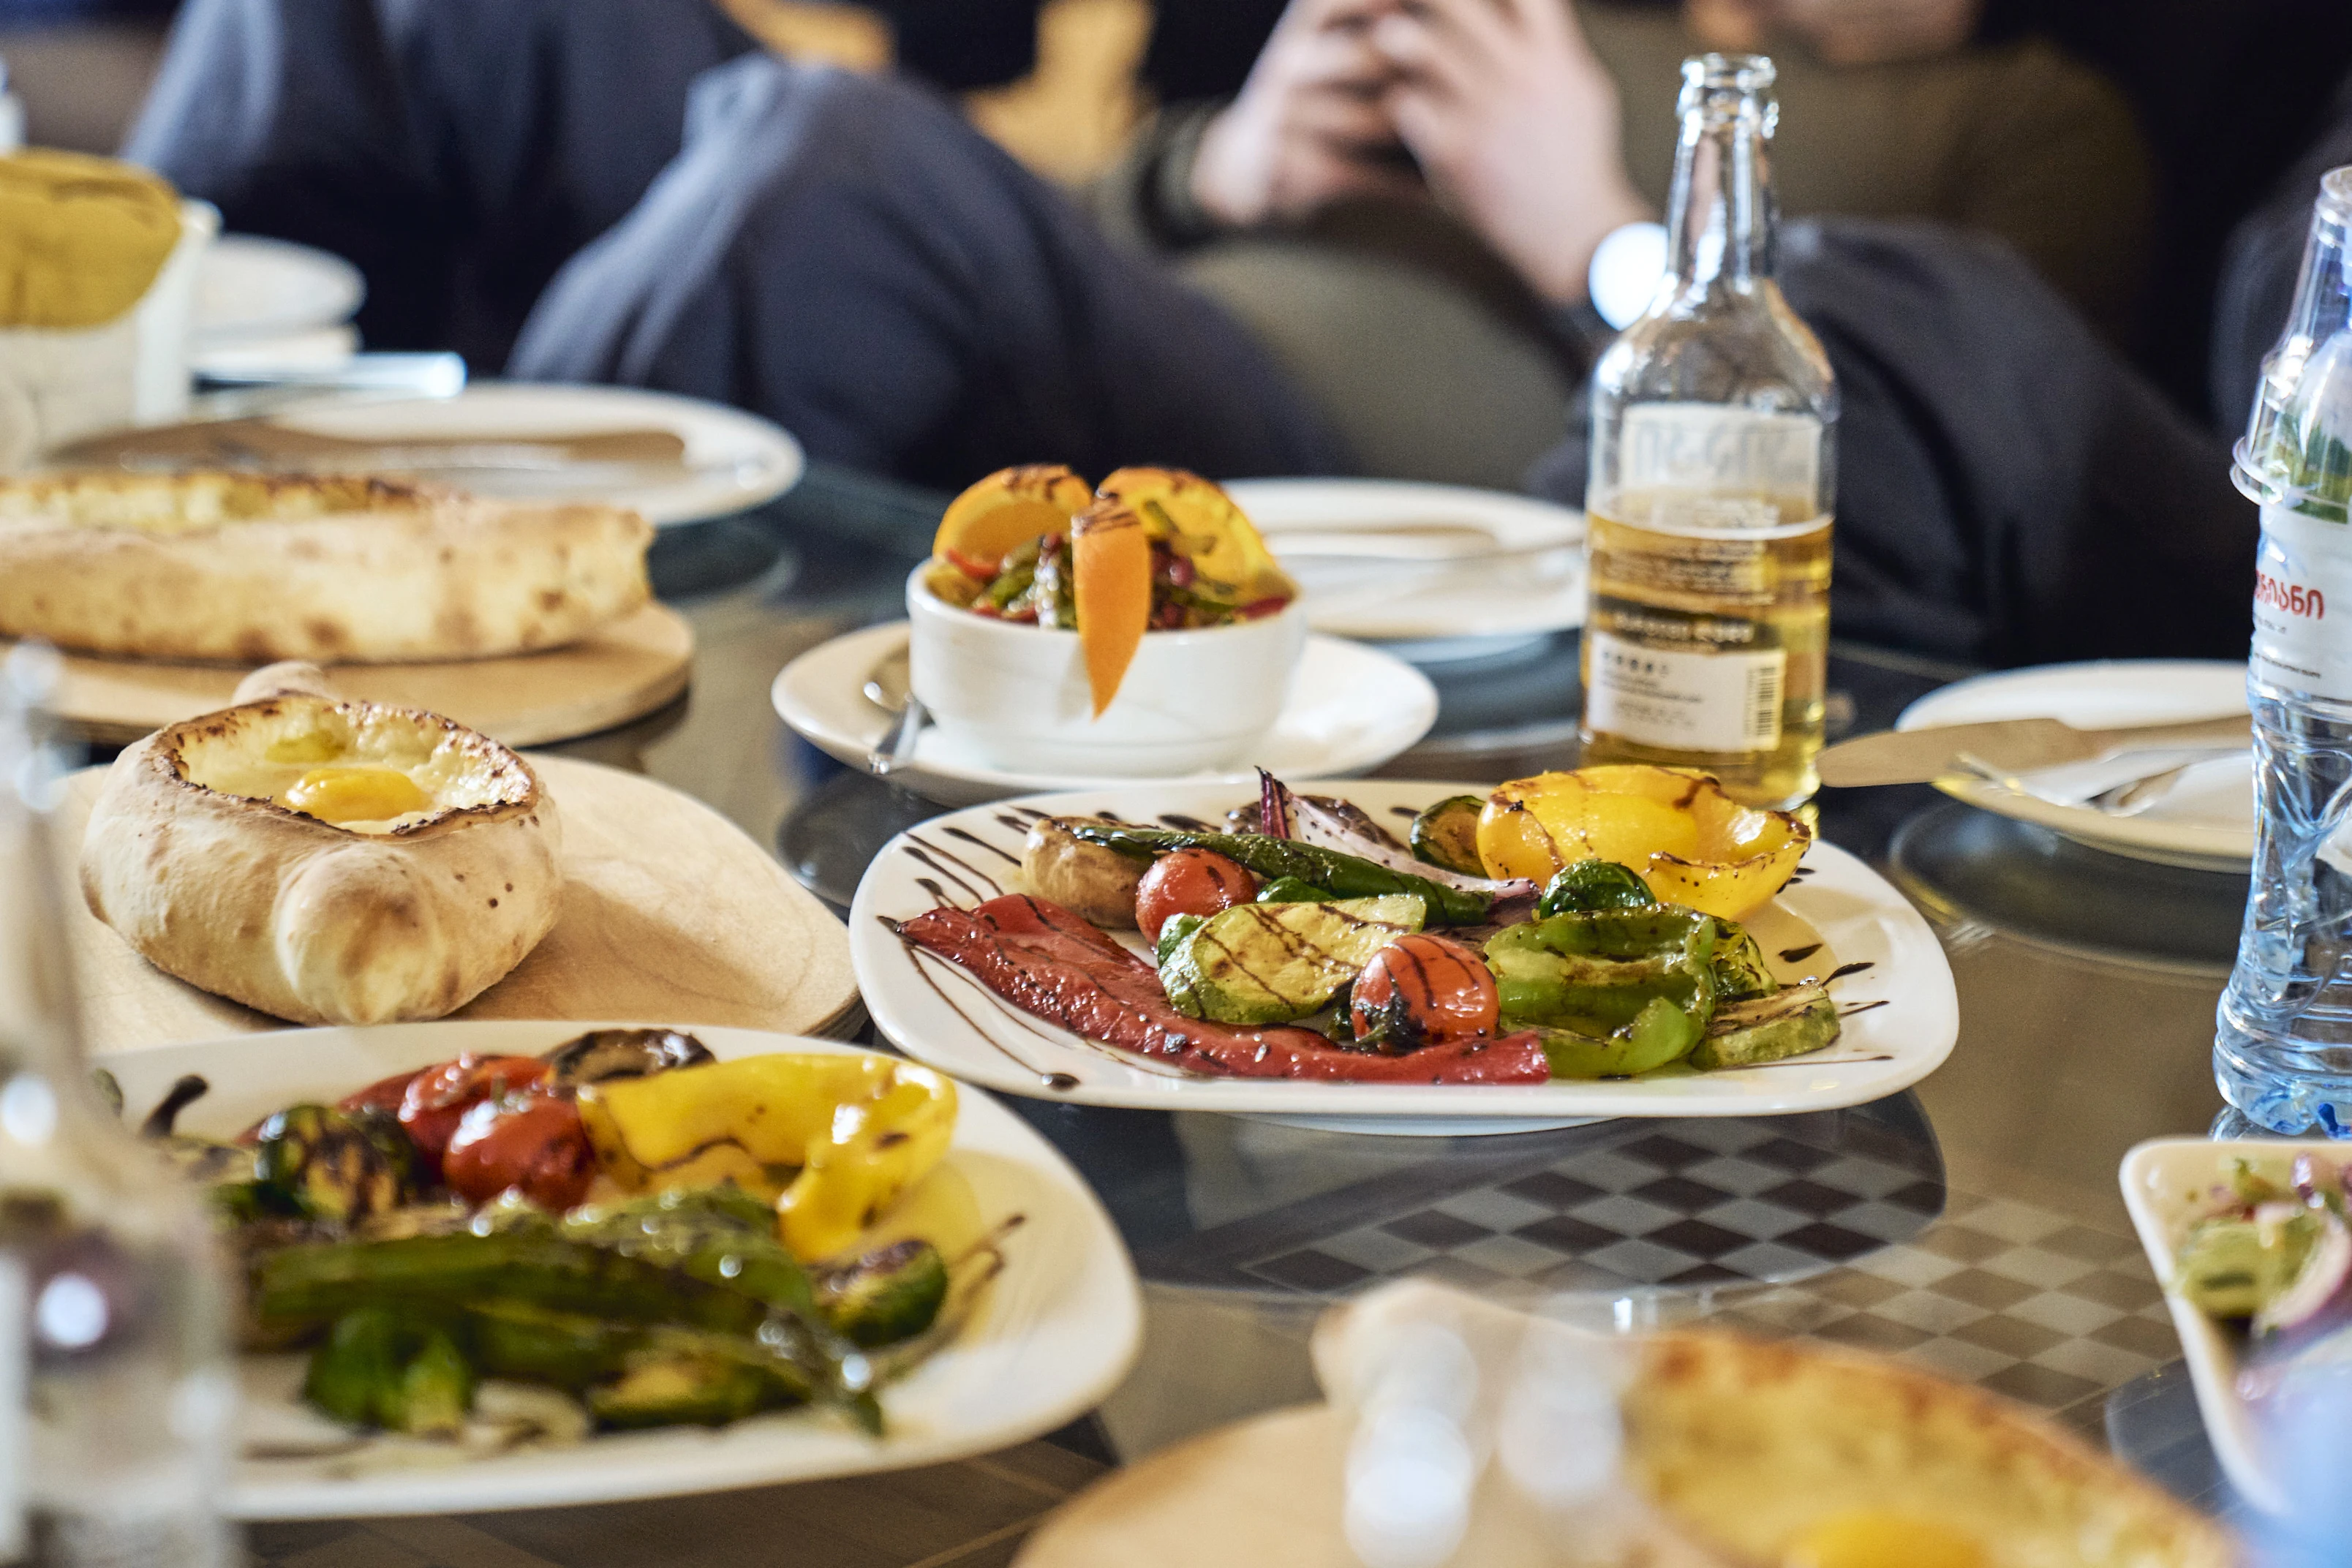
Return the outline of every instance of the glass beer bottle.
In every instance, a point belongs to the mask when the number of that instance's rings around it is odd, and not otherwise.
[[[1772,62],[1760,57],[1706,55],[1684,62],[1679,138],[1667,219],[1670,268],[1648,307],[1601,355],[1593,374],[1588,494],[1590,587],[1583,649],[1583,760],[1657,763],[1706,770],[1745,803],[1785,808],[1809,799],[1819,784],[1814,764],[1822,739],[1837,401],[1832,371],[1816,338],[1789,308],[1774,280],[1776,220],[1768,159],[1777,112]]]

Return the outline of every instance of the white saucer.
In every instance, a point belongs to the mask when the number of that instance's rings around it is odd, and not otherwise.
[[[364,300],[363,276],[349,261],[323,250],[278,239],[238,234],[220,235],[201,258],[197,274],[190,330],[199,351],[248,340],[280,336],[339,325],[350,320]]]
[[[2246,712],[2246,668],[2242,663],[2184,660],[2114,660],[2056,665],[1994,673],[1948,685],[1912,704],[1896,721],[1898,731],[2031,717],[2052,717],[2079,728],[2124,727]],[[2240,752],[2197,763],[2147,811],[2123,818],[2084,806],[2056,805],[1986,780],[1941,780],[1937,787],[1973,806],[2044,826],[2084,844],[2130,858],[2199,869],[2244,872],[2252,861],[2255,837],[2251,753]]]
[[[1309,636],[1289,700],[1248,767],[1187,776],[1186,782],[1254,784],[1259,763],[1285,777],[1339,777],[1360,773],[1391,759],[1419,741],[1435,721],[1438,701],[1433,684],[1411,665],[1380,650],[1329,637]],[[884,660],[905,654],[908,637],[908,624],[898,620],[836,637],[798,657],[772,683],[772,705],[787,726],[836,759],[862,769],[892,718],[863,695],[863,686]],[[930,729],[919,734],[912,761],[891,777],[924,797],[951,806],[970,805],[1044,790],[1132,786],[1144,780],[1011,772],[993,768]]]
[[[1310,627],[1331,635],[1418,646],[1394,649],[1417,663],[1443,662],[1490,653],[1496,639],[1528,640],[1582,625],[1585,610],[1584,517],[1578,511],[1526,496],[1452,486],[1367,479],[1275,479],[1232,481],[1225,486],[1302,586]],[[1465,531],[1465,540],[1430,542],[1432,550],[1510,551],[1503,559],[1457,564],[1346,562],[1332,558],[1339,552],[1401,552],[1409,547],[1396,536],[1433,526]]]

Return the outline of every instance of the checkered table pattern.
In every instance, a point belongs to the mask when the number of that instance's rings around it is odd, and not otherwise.
[[[1919,1233],[1945,1205],[1945,1184],[1919,1169],[1916,1148],[1897,1146],[1880,1155],[1860,1151],[1843,1141],[1791,1136],[1765,1121],[1692,1120],[1582,1151],[1544,1167],[1445,1197],[1414,1212],[1361,1224],[1284,1252],[1238,1262],[1255,1280],[1320,1293],[1348,1291],[1386,1277],[1413,1273],[1481,1291],[1516,1281],[1540,1290],[1611,1291],[1643,1286],[1696,1287],[1788,1281],[1815,1275]]]
[[[1315,1230],[1306,1222],[1226,1257],[1224,1268],[1258,1289],[1272,1285],[1310,1296],[1349,1296],[1397,1276],[1430,1277],[1485,1294],[1653,1294],[1668,1318],[1688,1315],[1774,1337],[1808,1337],[1880,1352],[2047,1410],[2064,1411],[2179,1355],[2159,1289],[2136,1241],[2051,1211],[1947,1188],[1930,1146],[1853,1119],[1660,1121],[1528,1170],[1502,1172],[1487,1183]]]

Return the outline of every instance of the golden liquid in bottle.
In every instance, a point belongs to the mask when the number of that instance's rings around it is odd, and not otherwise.
[[[1589,703],[1582,753],[1585,763],[1642,763],[1698,769],[1714,774],[1732,796],[1751,805],[1785,809],[1808,800],[1819,786],[1815,763],[1823,737],[1832,526],[1811,496],[1690,497],[1626,494],[1609,509],[1589,511],[1590,606],[1582,673]],[[1676,749],[1595,730],[1591,718],[1595,632],[1638,648],[1671,654],[1780,654],[1778,742],[1745,752]],[[1780,522],[1755,529],[1717,526],[1730,518],[1761,518],[1769,507]]]

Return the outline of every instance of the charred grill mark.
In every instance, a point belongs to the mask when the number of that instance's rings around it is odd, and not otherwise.
[[[1823,944],[1816,942],[1810,944],[1783,950],[1778,954],[1780,960],[1787,963],[1799,963],[1819,952]]]
[[[1015,866],[1021,863],[1020,858],[960,827],[949,826],[942,830],[946,835],[956,837],[996,856]]]
[[[1841,966],[1832,972],[1821,984],[1826,984],[1840,979],[1874,968],[1874,961],[1856,961]]]
[[[141,1125],[141,1136],[152,1138],[168,1136],[173,1132],[177,1115],[187,1106],[209,1092],[210,1085],[202,1075],[185,1074],[177,1079]]]
[[[963,866],[962,862],[951,855],[910,837],[906,853],[959,886],[976,902],[983,901],[1002,891],[993,881],[984,877],[980,879],[988,882],[991,892],[983,893],[973,883],[941,863],[941,857],[958,866]]]
[[[899,940],[908,953],[910,964],[929,988],[971,1030],[1001,1054],[1025,1071],[1034,1074],[1050,1087],[1071,1087],[1054,1083],[1055,1078],[1069,1075],[1046,1072],[1012,1050],[979,1024],[943,990],[921,961],[927,955],[964,977],[967,983],[978,984],[959,967],[901,936]],[[1002,1002],[983,986],[980,989],[1002,1008]]]

